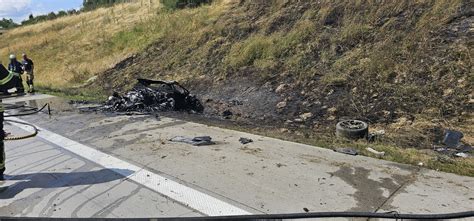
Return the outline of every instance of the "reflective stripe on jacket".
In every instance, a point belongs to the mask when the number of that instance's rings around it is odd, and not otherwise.
[[[0,79],[0,85],[4,85],[11,81],[14,75],[10,70],[9,74],[5,77],[6,78]]]

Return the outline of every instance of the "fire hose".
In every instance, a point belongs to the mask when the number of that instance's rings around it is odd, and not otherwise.
[[[47,107],[48,113],[50,115],[51,115],[51,111],[50,106],[49,104],[45,104],[42,108],[39,109],[31,107],[30,108],[34,110],[34,111],[26,113],[14,114],[4,115],[5,118],[9,117],[13,117],[26,116],[38,113],[42,111]],[[27,106],[12,106],[12,108],[6,107],[6,109],[16,109],[25,107]],[[38,110],[35,110],[36,109]]]
[[[32,112],[4,115],[5,118],[10,117],[26,116],[38,113],[42,111],[47,107],[48,113],[50,116],[51,112],[49,104],[45,104],[42,108],[38,109],[33,107],[29,107],[22,105],[11,105],[6,107],[6,109],[13,109],[26,108],[30,108],[27,110]],[[33,133],[27,134],[28,135],[16,136],[7,136],[3,139],[6,141],[14,141],[26,139],[34,137],[38,134],[39,131],[37,127],[34,125],[27,123],[13,120],[9,120],[5,119],[4,121],[7,122],[24,125],[33,128]]]

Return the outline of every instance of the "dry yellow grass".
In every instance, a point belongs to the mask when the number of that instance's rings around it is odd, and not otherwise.
[[[227,7],[229,0],[215,1],[211,6],[205,6],[194,9],[186,9],[173,12],[162,9],[159,0],[136,0],[135,2],[122,4],[107,8],[101,8],[93,11],[65,17],[37,24],[14,29],[5,34],[0,36],[0,60],[4,63],[8,62],[8,54],[13,53],[20,54],[26,51],[36,64],[36,83],[40,86],[55,89],[80,85],[92,77],[110,68],[127,57],[139,52],[158,39],[162,38],[173,39],[185,37],[199,29],[203,28],[210,21],[222,13]],[[192,42],[196,39],[192,37],[187,39]]]
[[[133,44],[118,48],[109,47],[107,43],[113,36],[122,31],[128,30],[156,15],[159,5],[159,0],[144,0],[133,3],[121,4],[108,8],[103,8],[93,11],[65,17],[50,21],[14,29],[0,36],[0,53],[2,64],[8,62],[8,54],[13,53],[18,55],[26,51],[35,62],[38,83],[44,86],[53,87],[71,85],[82,82],[96,73],[103,71],[146,46]]]

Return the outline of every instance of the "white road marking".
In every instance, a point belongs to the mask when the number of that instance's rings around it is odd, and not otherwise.
[[[100,165],[130,179],[159,193],[185,205],[186,206],[209,216],[236,215],[250,215],[251,213],[211,196],[174,181],[168,179],[152,172],[109,155],[65,137],[38,127],[40,131],[37,136],[62,148]],[[12,123],[14,125],[28,132],[33,132],[33,128],[22,124]],[[13,120],[26,123],[27,122],[17,118],[8,118]],[[131,175],[129,171],[134,171]]]

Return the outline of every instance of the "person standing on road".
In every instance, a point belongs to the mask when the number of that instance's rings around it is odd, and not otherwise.
[[[16,84],[17,93],[24,93],[24,88],[23,86],[21,74],[23,73],[23,68],[20,62],[18,62],[15,55],[13,54],[11,54],[9,58],[10,58],[10,63],[8,66],[8,71],[13,74],[16,79],[17,79]]]
[[[28,93],[34,93],[34,86],[33,82],[34,78],[34,64],[32,60],[28,58],[26,54],[24,52],[22,56],[23,58],[22,63],[24,72],[26,75],[26,80],[28,87]]]
[[[0,62],[0,180],[4,180],[5,164],[5,148],[4,143],[5,135],[5,131],[3,130],[4,126],[4,110],[2,100],[2,98],[9,96],[8,90],[16,86],[18,81],[16,77],[14,76],[13,72],[8,70]],[[18,69],[18,64],[12,64],[14,69]]]

